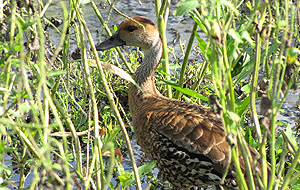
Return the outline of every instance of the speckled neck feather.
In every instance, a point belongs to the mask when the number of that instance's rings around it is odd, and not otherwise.
[[[143,49],[144,53],[144,59],[142,63],[137,69],[133,77],[134,79],[142,89],[145,93],[157,94],[155,93],[157,93],[154,82],[154,77],[155,71],[159,64],[162,56],[163,50],[163,46],[160,38],[159,38],[154,41],[154,42],[152,47],[148,49]]]

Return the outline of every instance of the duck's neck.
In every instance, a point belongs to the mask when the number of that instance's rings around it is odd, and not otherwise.
[[[155,42],[152,47],[148,49],[144,49],[144,59],[142,63],[137,69],[134,75],[134,79],[142,89],[145,93],[156,94],[159,92],[155,89],[154,78],[155,71],[160,62],[160,60],[162,56],[163,50],[163,46],[160,38],[155,41]]]

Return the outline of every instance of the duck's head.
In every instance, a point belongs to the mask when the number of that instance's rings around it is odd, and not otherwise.
[[[140,16],[135,16],[131,18],[137,21],[141,24],[144,25],[144,28],[136,23],[128,19],[126,19],[119,25],[118,29],[115,34],[114,34],[109,38],[96,46],[96,49],[99,51],[107,50],[115,47],[124,45],[141,47],[141,48],[145,49],[149,49],[155,45],[156,45],[158,40],[160,41],[160,37],[159,32],[152,20],[146,17]]]

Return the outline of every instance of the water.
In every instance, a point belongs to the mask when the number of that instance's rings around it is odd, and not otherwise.
[[[194,24],[193,20],[188,14],[181,16],[174,16],[173,13],[177,5],[177,1],[172,1],[170,8],[170,14],[168,20],[167,30],[166,33],[168,41],[168,45],[172,45],[178,55],[182,54],[179,50],[179,41],[183,42],[188,41],[191,32]],[[116,1],[115,7],[120,10],[125,14],[129,16],[134,16],[141,15],[146,16],[151,19],[156,23],[156,15],[153,1],[147,0],[142,1],[141,4],[137,1],[124,0]],[[92,34],[95,43],[101,42],[107,38],[106,33],[97,17],[92,8],[90,4],[85,4],[87,5],[83,5],[83,15]],[[55,17],[56,18],[62,18],[62,12],[60,6],[58,2],[51,5],[46,13],[47,18]],[[105,21],[108,17],[109,13],[109,5],[105,2],[101,1],[96,4]],[[113,11],[108,24],[109,28],[113,30],[113,25],[118,25],[125,18],[117,14]],[[51,34],[51,38],[53,42],[58,44],[59,36],[54,29],[49,28],[55,35]],[[71,49],[76,49],[76,42],[74,38],[71,42]],[[68,7],[68,1],[63,1],[66,6]],[[173,43],[174,40],[177,42]]]

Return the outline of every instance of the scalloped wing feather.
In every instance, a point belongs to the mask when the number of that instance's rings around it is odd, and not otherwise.
[[[178,146],[184,148],[193,153],[205,155],[214,162],[218,162],[225,161],[225,159],[229,153],[228,144],[226,140],[225,132],[222,126],[222,122],[219,116],[202,108],[199,106],[163,97],[159,97],[159,101],[155,101],[151,98],[145,98],[145,103],[141,112],[145,113],[147,117],[146,126],[155,126],[155,129],[149,129],[154,130],[168,138]]]

